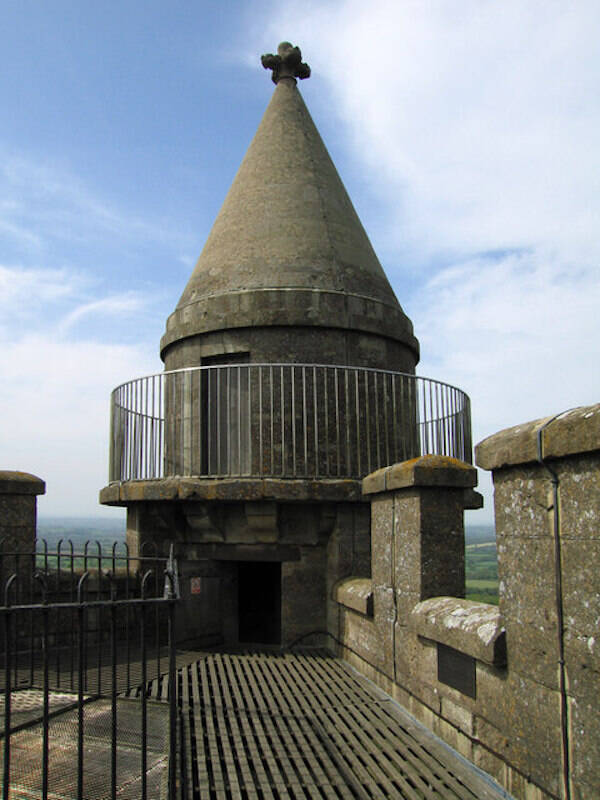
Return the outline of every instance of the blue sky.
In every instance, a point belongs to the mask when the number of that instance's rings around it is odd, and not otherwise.
[[[3,59],[0,114],[0,447],[3,468],[35,472],[48,482],[48,495],[39,502],[42,515],[106,513],[97,504],[97,490],[106,482],[109,392],[118,382],[161,369],[157,344],[272,92],[272,84],[258,59],[285,38],[300,45],[314,75],[299,86],[404,308],[412,319],[423,350],[419,372],[459,385],[472,396],[475,440],[504,427],[600,399],[598,369],[600,162],[600,7],[597,2],[446,0],[362,3],[355,0],[298,4],[250,2],[38,2],[3,3],[0,30]]]

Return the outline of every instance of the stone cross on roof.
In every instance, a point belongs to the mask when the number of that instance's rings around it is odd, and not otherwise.
[[[261,55],[261,61],[264,68],[272,70],[272,80],[276,85],[282,78],[297,78],[304,79],[309,77],[311,73],[310,68],[307,64],[301,61],[302,57],[300,48],[288,42],[283,42],[278,45],[277,55],[271,54]]]

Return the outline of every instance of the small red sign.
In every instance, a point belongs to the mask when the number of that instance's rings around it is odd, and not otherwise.
[[[202,577],[193,577],[190,579],[191,593],[193,595],[202,594]]]

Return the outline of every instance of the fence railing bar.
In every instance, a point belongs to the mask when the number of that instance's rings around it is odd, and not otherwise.
[[[351,366],[304,364],[226,364],[183,369],[137,379],[116,388],[112,394],[110,480],[157,479],[171,474],[207,477],[319,477],[360,478],[372,470],[421,453],[440,453],[471,461],[468,397],[455,386],[405,373]]]

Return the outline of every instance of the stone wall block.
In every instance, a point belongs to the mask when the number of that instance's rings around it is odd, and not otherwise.
[[[528,763],[527,741],[515,735],[507,736],[505,732],[495,726],[486,719],[475,715],[474,724],[474,734],[482,744],[474,749],[474,760],[476,764],[498,780],[502,780],[506,762],[516,765],[524,765]]]
[[[510,667],[515,673],[529,678],[549,688],[558,689],[559,683],[559,656],[558,643],[555,624],[550,623],[534,625],[521,623],[517,620],[511,620],[507,632],[507,650]]]
[[[598,720],[598,706],[597,697],[593,701],[576,698],[569,698],[569,734],[571,758],[571,774],[574,781],[585,783],[589,788],[594,787],[586,797],[600,797],[600,724]]]
[[[393,547],[394,525],[394,496],[387,494],[375,496],[371,505],[372,555],[372,577],[374,586],[391,586],[393,582]]]
[[[368,505],[356,504],[353,507],[353,528],[352,549],[353,563],[352,574],[368,577],[372,575],[372,555],[371,536],[370,509]]]
[[[35,516],[36,508],[36,500],[35,496],[24,495],[20,496],[10,495],[0,495],[0,531],[16,528],[22,528],[27,527]]]
[[[548,496],[551,488],[548,476],[540,466],[520,466],[494,473],[494,505],[497,537],[501,534],[517,534],[522,537],[535,536],[552,536],[551,519],[549,513]]]
[[[394,627],[396,620],[396,611],[395,594],[392,586],[378,586],[373,588],[374,619],[380,646],[381,657],[379,662],[382,670],[388,677],[393,677],[394,661]]]
[[[513,620],[521,624],[536,626],[543,630],[556,623],[556,603],[553,583],[554,571],[554,542],[548,537],[524,537],[497,531],[498,567],[500,586],[500,608],[508,627]]]
[[[600,540],[600,473],[598,452],[569,458],[555,464],[560,482],[560,508],[562,535],[566,538],[584,540]]]
[[[300,561],[283,561],[281,569],[282,593],[282,605],[281,609],[282,631],[286,631],[284,644],[289,644],[299,638],[312,632],[325,630],[327,617],[326,612],[327,589],[326,574],[326,553],[325,548],[302,546]]]
[[[558,692],[545,687],[535,681],[519,676],[509,682],[507,697],[502,699],[505,705],[506,717],[506,730],[509,738],[517,737],[525,743],[527,758],[525,763],[518,760],[511,762],[534,781],[556,795],[560,794],[562,767],[560,713],[560,700]]]
[[[600,565],[600,537],[590,540],[568,539],[562,541],[561,552],[563,579],[562,583],[564,624],[566,629],[583,636],[600,638],[600,582],[598,576]]]
[[[340,618],[340,638],[344,645],[367,662],[380,670],[382,664],[381,649],[376,627],[373,621],[360,615],[342,608]]]
[[[571,767],[573,780],[582,784],[580,797],[600,797],[600,718],[598,710],[598,701],[600,689],[600,660],[598,656],[598,636],[573,636],[568,630],[565,637],[565,654],[567,677],[567,690],[569,694],[569,734],[572,762]]]
[[[417,638],[408,626],[398,623],[395,627],[395,660],[396,678],[399,683],[410,688],[418,694],[422,686],[426,686],[437,695],[437,648],[435,643]]]

